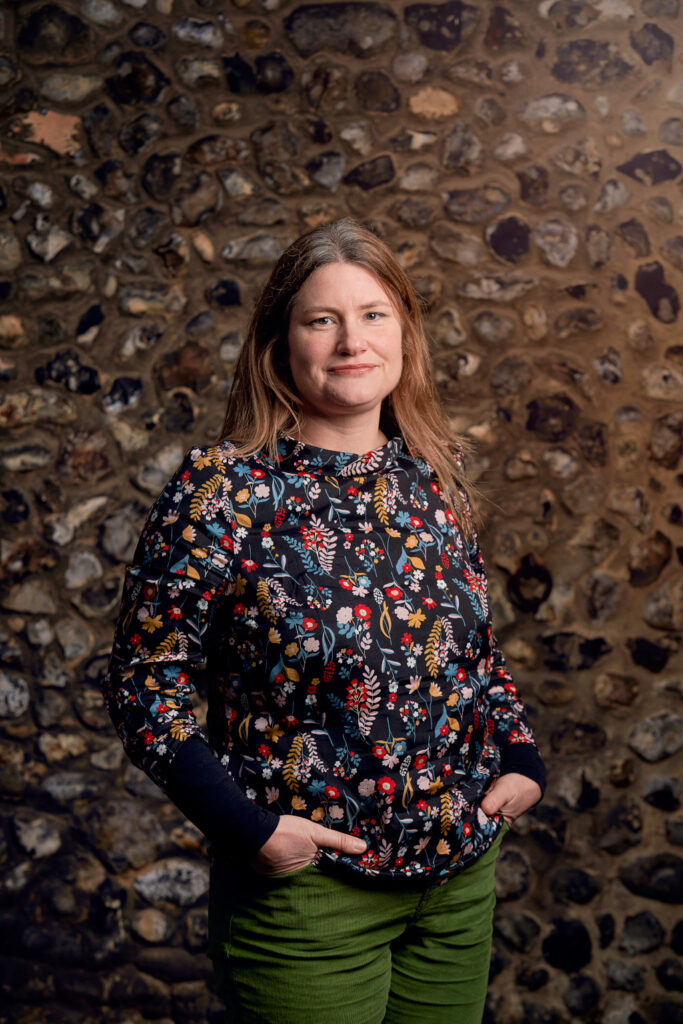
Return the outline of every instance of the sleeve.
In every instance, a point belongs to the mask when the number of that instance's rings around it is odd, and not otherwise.
[[[229,581],[232,532],[225,467],[218,448],[191,448],[149,511],[131,563],[127,566],[111,655],[102,686],[109,712],[129,758],[155,781],[211,841],[226,849],[241,843],[255,850],[273,833],[278,817],[256,805],[243,794],[210,747],[194,715],[191,700],[197,676],[201,671]]]
[[[541,789],[541,800],[545,792],[546,784],[545,766],[528,721],[526,710],[494,633],[489,609],[487,628],[488,649],[487,660],[488,684],[483,694],[483,704],[489,731],[501,752],[501,774],[519,773],[537,782]],[[484,585],[483,591],[486,596],[486,608],[490,609],[485,569],[477,534],[473,524],[470,519],[470,527],[472,535],[469,546],[470,561]]]

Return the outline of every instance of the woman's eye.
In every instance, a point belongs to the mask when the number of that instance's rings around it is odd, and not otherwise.
[[[366,314],[367,317],[375,318],[380,319],[378,318],[382,318],[386,315],[385,314],[378,312],[375,311],[371,311]]]
[[[322,316],[311,321],[312,325],[325,323],[323,322],[327,321],[331,321],[331,317],[327,316]]]

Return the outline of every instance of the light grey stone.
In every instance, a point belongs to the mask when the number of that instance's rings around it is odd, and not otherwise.
[[[18,718],[27,711],[30,703],[30,693],[28,685],[24,678],[15,673],[0,669],[0,718]]]
[[[152,903],[168,901],[180,906],[189,906],[206,893],[209,885],[209,872],[205,866],[180,858],[168,858],[143,871],[134,881],[134,888],[137,893]]]
[[[635,726],[631,731],[627,741],[630,748],[646,761],[651,762],[656,762],[671,756],[683,747],[683,720],[678,714],[668,711],[660,711],[650,716]]]

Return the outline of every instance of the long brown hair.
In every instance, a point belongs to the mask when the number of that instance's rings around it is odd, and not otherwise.
[[[284,433],[299,436],[301,403],[289,373],[287,334],[290,313],[295,297],[308,276],[319,267],[334,263],[354,263],[370,271],[392,296],[403,324],[403,367],[398,385],[384,401],[383,415],[391,417],[412,453],[421,456],[435,471],[448,505],[464,530],[469,536],[472,495],[462,467],[463,441],[450,428],[437,391],[419,303],[412,286],[388,246],[372,232],[348,217],[310,230],[291,243],[279,257],[253,311],[245,342],[237,359],[224,422],[217,443],[228,438],[237,445],[237,453],[246,456],[264,448],[272,459],[276,459],[278,438]]]

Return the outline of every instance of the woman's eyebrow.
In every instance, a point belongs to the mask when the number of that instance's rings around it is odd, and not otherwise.
[[[391,303],[385,299],[379,299],[375,301],[372,301],[361,304],[358,308],[362,310],[379,307],[380,306],[391,308]],[[304,314],[310,314],[316,312],[338,312],[337,308],[330,306],[318,306],[316,307],[305,307],[301,312]]]

